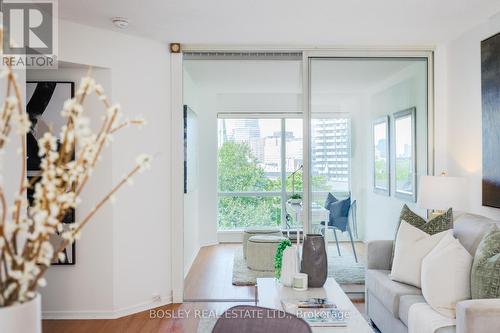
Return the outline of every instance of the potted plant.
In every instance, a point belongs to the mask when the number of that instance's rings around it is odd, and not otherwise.
[[[40,174],[28,181],[26,169],[26,136],[30,129],[31,125],[21,97],[21,89],[10,67],[1,72],[6,81],[6,93],[4,102],[0,107],[0,155],[5,151],[11,136],[18,135],[21,143],[19,149],[22,168],[17,190],[10,197],[4,190],[3,184],[0,183],[0,326],[2,332],[17,333],[41,333],[41,297],[36,290],[46,284],[44,276],[52,261],[65,260],[63,250],[74,241],[99,209],[112,198],[114,194],[136,174],[150,166],[151,156],[141,155],[137,158],[135,166],[79,221],[75,222],[71,230],[64,230],[62,225],[64,216],[79,205],[81,193],[88,183],[92,172],[114,134],[130,125],[140,125],[144,123],[141,119],[120,121],[121,111],[119,105],[112,105],[101,87],[89,76],[83,78],[74,97],[61,106],[62,110],[61,115],[66,118],[66,125],[62,127],[58,138],[48,131],[38,142],[38,146],[40,161]],[[102,123],[98,132],[92,132],[84,108],[84,101],[94,95],[103,103]],[[62,236],[62,243],[58,248],[54,248],[48,239],[56,234]],[[29,189],[33,194],[33,199],[29,204],[26,193]]]
[[[291,195],[288,201],[292,204],[301,204],[302,202],[302,196],[300,195],[301,194],[295,193]]]

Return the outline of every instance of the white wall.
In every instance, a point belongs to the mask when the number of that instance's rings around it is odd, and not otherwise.
[[[199,218],[199,184],[200,178],[198,177],[196,186],[185,194],[184,195],[184,224],[183,228],[184,232],[184,276],[187,275],[200,248],[200,232],[201,221]],[[183,102],[187,105],[198,115],[199,110],[198,93],[198,88],[186,71],[183,74],[184,93]],[[188,145],[191,141],[195,140],[194,144],[198,147],[204,147],[200,141],[198,136],[194,138],[188,138]],[[200,125],[201,123],[198,116],[197,129],[198,127],[197,136],[199,133]]]
[[[113,209],[111,205],[105,205],[96,215],[93,221],[86,228],[76,246],[76,266],[52,266],[48,271],[46,277],[49,282],[46,288],[41,289],[43,302],[43,311],[46,316],[53,315],[57,316],[62,309],[66,312],[74,312],[80,309],[91,309],[96,312],[106,312],[113,308],[113,236]],[[81,220],[95,204],[97,199],[103,195],[103,191],[112,187],[112,169],[111,148],[107,148],[106,153],[93,172],[92,180],[82,195],[82,203],[78,208],[76,212],[77,221]],[[86,66],[73,66],[69,68],[62,68],[63,63],[58,70],[27,70],[26,81],[74,81],[76,90],[81,78],[86,75],[87,70]],[[102,104],[95,98],[89,98],[85,104],[87,113],[90,118],[94,131],[101,120]],[[97,68],[93,70],[93,77],[107,89],[111,87],[110,70]],[[100,273],[100,284],[95,284],[96,271]],[[75,284],[67,282],[72,280]],[[74,288],[76,283],[79,288]]]
[[[201,247],[217,244],[217,209],[218,205],[217,188],[217,128],[216,105],[216,96],[199,86],[196,88],[198,93],[194,110],[198,117],[199,127],[198,137],[200,150],[199,153],[199,175],[198,206],[193,205],[188,201],[184,201],[185,209],[198,210],[198,246]],[[186,224],[184,228],[185,233],[190,232]],[[192,216],[191,212],[188,216]]]
[[[447,170],[451,176],[463,176],[469,178],[468,198],[469,204],[468,211],[493,218],[500,219],[500,209],[482,207],[482,118],[480,42],[500,31],[500,16],[498,15],[469,31],[458,38],[440,46],[436,51],[436,79],[437,104],[436,127],[437,140],[436,145],[436,171]],[[441,134],[443,130],[445,135]]]
[[[109,83],[105,88],[115,102],[119,102],[125,114],[131,117],[142,115],[149,120],[146,129],[135,133],[133,128],[127,134],[116,134],[110,155],[112,163],[103,162],[104,173],[92,180],[100,185],[94,189],[104,193],[111,183],[116,183],[134,165],[136,156],[141,153],[149,153],[155,156],[152,170],[137,176],[133,188],[125,187],[118,195],[116,204],[96,217],[89,228],[83,232],[82,240],[77,247],[77,266],[73,269],[65,267],[53,267],[48,276],[49,287],[43,302],[44,315],[52,317],[114,317],[158,305],[152,301],[152,294],[159,294],[164,302],[169,302],[171,295],[171,268],[170,205],[170,132],[171,116],[169,108],[170,77],[170,56],[166,45],[156,42],[59,20],[59,60],[71,63],[103,67],[108,69]],[[94,197],[84,204],[90,206],[98,197]],[[80,270],[86,271],[83,275],[75,274]]]

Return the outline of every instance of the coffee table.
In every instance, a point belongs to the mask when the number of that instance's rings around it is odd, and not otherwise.
[[[346,327],[313,327],[312,330],[315,333],[373,333],[373,329],[368,324],[361,314],[356,308],[338,284],[333,278],[328,278],[323,288],[310,288],[306,291],[296,291],[291,288],[283,286],[273,278],[257,278],[257,296],[258,300],[257,305],[263,307],[282,310],[281,300],[286,299],[328,298],[331,302],[335,303],[340,310],[348,312],[350,315]]]

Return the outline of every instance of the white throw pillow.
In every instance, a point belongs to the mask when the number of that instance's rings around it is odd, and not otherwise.
[[[430,235],[411,225],[405,221],[402,221],[397,234],[395,248],[393,265],[390,277],[392,280],[412,285],[417,287],[421,287],[421,266],[423,258],[447,235],[452,235],[452,230],[448,230],[434,235]]]
[[[447,317],[452,318],[456,318],[456,303],[471,298],[470,289],[470,275],[473,258],[460,242],[451,235],[447,235],[423,260],[422,265],[422,293],[427,302],[434,310]]]

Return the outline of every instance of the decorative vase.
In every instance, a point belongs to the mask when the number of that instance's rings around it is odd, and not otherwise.
[[[318,288],[323,286],[327,278],[328,268],[327,255],[324,238],[322,235],[316,234],[307,234],[304,240],[302,253],[301,272],[308,274],[308,286],[311,288]]]
[[[17,333],[41,333],[41,297],[38,293],[35,298],[25,303],[4,307],[0,307],[0,326],[2,332]]]
[[[284,286],[288,287],[292,286],[294,276],[299,272],[298,253],[298,249],[296,245],[291,246],[286,248],[283,253],[282,259],[282,263],[280,281]]]

